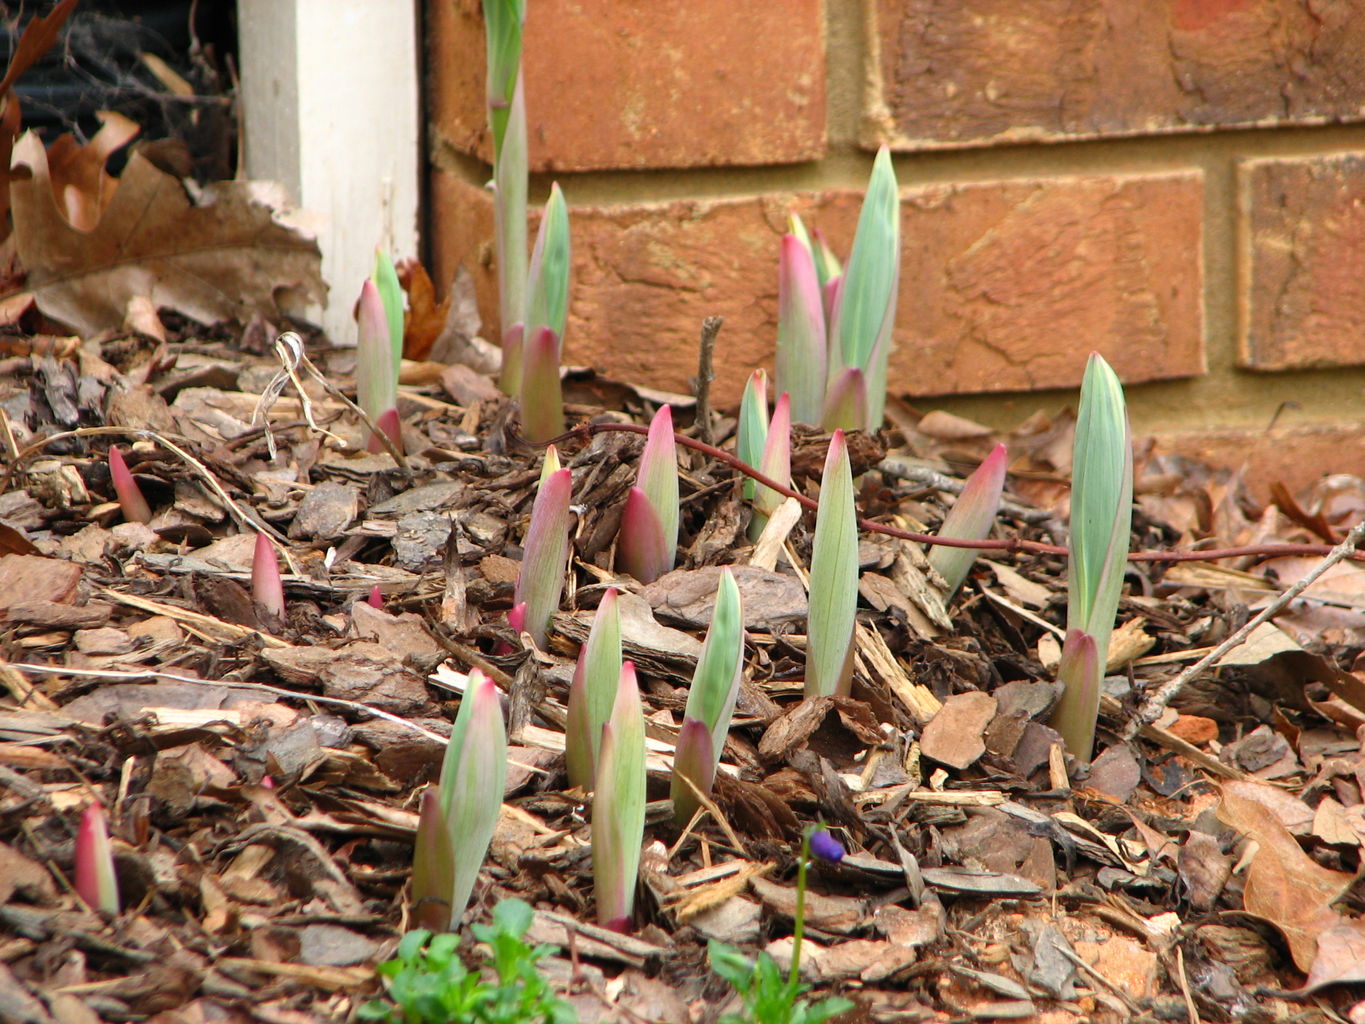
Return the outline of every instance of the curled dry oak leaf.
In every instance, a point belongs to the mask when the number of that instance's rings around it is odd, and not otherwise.
[[[55,200],[46,152],[37,136],[27,132],[15,146],[14,165],[28,165],[32,177],[10,183],[15,242],[28,279],[25,284],[44,313],[86,334],[119,328],[148,308],[170,308],[203,323],[248,319],[255,313],[270,319],[307,301],[322,301],[326,291],[320,276],[320,254],[315,240],[281,221],[263,183],[222,182],[207,186],[193,201],[184,184],[134,151],[111,199],[92,229],[80,231],[65,217]]]

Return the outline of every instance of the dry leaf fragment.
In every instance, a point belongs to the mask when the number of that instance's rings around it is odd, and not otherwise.
[[[950,696],[924,730],[921,740],[921,750],[924,756],[958,770],[966,769],[983,755],[985,751],[984,732],[994,717],[997,709],[997,700],[992,696],[978,690]]]
[[[1344,921],[1330,906],[1351,884],[1353,876],[1322,867],[1310,858],[1267,806],[1245,795],[1244,790],[1255,783],[1224,784],[1217,817],[1259,844],[1248,871],[1244,891],[1244,905],[1246,912],[1266,919],[1284,934],[1298,968],[1308,973],[1316,960],[1319,936]]]
[[[281,222],[275,209],[263,201],[265,188],[261,183],[223,182],[210,185],[192,202],[182,182],[162,171],[137,152],[131,156],[111,201],[91,231],[80,231],[64,217],[54,197],[47,155],[39,138],[30,131],[15,146],[14,163],[32,168],[32,178],[11,182],[15,241],[28,276],[26,283],[44,313],[88,335],[121,327],[138,300],[149,299],[157,308],[169,307],[206,324],[227,320],[247,321],[254,314],[277,319],[283,297],[322,302],[326,292],[320,276],[320,254],[315,240]]]

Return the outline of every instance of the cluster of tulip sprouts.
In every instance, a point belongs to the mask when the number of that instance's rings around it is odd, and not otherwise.
[[[888,150],[884,146],[877,155],[864,199],[848,264],[842,271],[821,239],[813,240],[797,217],[792,218],[790,232],[783,238],[779,266],[779,317],[777,351],[777,387],[791,395],[792,414],[798,422],[821,422],[826,429],[876,430],[882,421],[899,282],[900,256],[899,190]]]

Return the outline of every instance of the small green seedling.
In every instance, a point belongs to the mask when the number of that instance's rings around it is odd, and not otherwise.
[[[459,937],[449,933],[435,935],[425,930],[410,931],[401,941],[395,958],[378,966],[377,971],[385,983],[387,998],[364,1003],[357,1011],[358,1019],[396,1024],[573,1024],[578,1018],[571,1004],[555,995],[537,969],[538,962],[556,951],[552,946],[527,944],[524,937],[533,919],[533,909],[522,900],[508,898],[494,907],[491,925],[472,925],[474,937],[489,947],[495,982],[486,980],[480,971],[468,968],[457,955]]]

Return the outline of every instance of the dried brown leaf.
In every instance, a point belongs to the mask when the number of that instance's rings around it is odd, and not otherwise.
[[[320,255],[315,241],[281,222],[265,200],[263,186],[247,182],[223,182],[207,187],[195,203],[182,182],[158,169],[138,152],[131,156],[111,202],[92,231],[81,231],[65,218],[54,197],[47,155],[36,135],[26,132],[15,148],[14,161],[31,167],[32,177],[11,184],[16,245],[28,275],[26,284],[44,313],[88,334],[121,327],[143,299],[204,322],[247,321],[254,313],[271,319],[280,316],[279,301],[287,295],[321,302],[325,289],[320,277]]]

